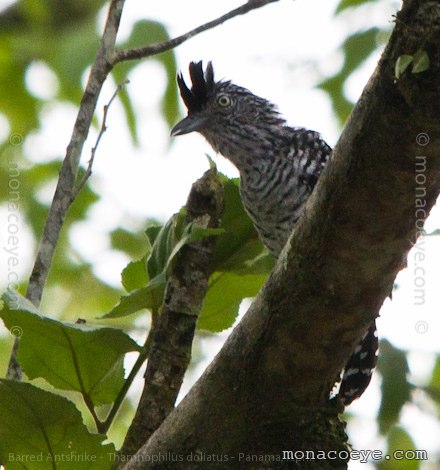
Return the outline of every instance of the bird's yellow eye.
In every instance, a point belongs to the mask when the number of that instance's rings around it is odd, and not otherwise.
[[[217,101],[218,105],[222,107],[227,107],[230,105],[231,101],[228,95],[223,94],[218,96]]]

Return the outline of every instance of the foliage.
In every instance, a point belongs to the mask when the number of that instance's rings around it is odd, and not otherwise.
[[[28,383],[21,383],[1,379],[0,384],[0,411],[2,418],[0,422],[0,462],[7,462],[8,469],[16,469],[43,470],[49,468],[70,470],[73,463],[75,469],[90,469],[101,470],[105,468],[110,468],[111,458],[115,451],[113,444],[102,445],[105,436],[89,432],[82,421],[81,415],[72,402],[63,397],[43,390]]]
[[[71,325],[42,316],[28,300],[11,291],[7,291],[3,296],[5,305],[0,314],[7,328],[20,337],[19,362],[29,379],[41,377],[55,387],[64,390],[72,390],[82,394],[86,402],[90,402],[95,406],[113,402],[124,380],[123,357],[127,352],[140,350],[137,344],[119,329],[105,328],[95,328],[79,324]]]
[[[59,81],[59,99],[68,100],[76,104],[80,100],[82,91],[81,80],[85,69],[92,61],[100,38],[94,24],[94,18],[105,1],[89,2],[83,0],[79,2],[69,2],[61,8],[54,2],[33,2],[23,1],[15,3],[0,15],[0,41],[2,48],[0,74],[0,101],[2,105],[2,112],[6,115],[13,130],[24,137],[32,130],[40,126],[38,113],[42,104],[42,100],[31,95],[26,88],[26,72],[29,66],[36,61],[44,62],[55,73]],[[81,41],[76,40],[81,36]]]
[[[417,73],[421,73],[429,68],[429,58],[425,50],[419,49],[414,55],[404,54],[399,57],[396,62],[395,67],[395,76],[398,80],[401,76],[409,66],[412,63],[411,71],[413,74]]]
[[[176,70],[176,61],[173,53],[170,51],[152,57],[152,60],[158,61],[164,68],[168,79],[161,105],[161,109],[163,116],[170,127],[175,124],[178,117],[177,94],[177,85],[175,80]],[[136,23],[133,28],[129,39],[124,43],[120,45],[121,49],[125,49],[139,47],[143,46],[147,43],[161,42],[169,39],[168,33],[165,27],[158,22],[142,20]],[[137,142],[137,132],[135,116],[131,100],[126,90],[122,89],[120,96],[124,108],[126,112],[127,122],[134,141]],[[113,71],[113,75],[117,83],[121,83],[131,70],[139,64],[133,61],[127,63],[119,64]]]
[[[362,66],[369,57],[381,47],[385,45],[391,31],[391,26],[385,30],[375,27],[364,30],[356,31],[345,38],[339,49],[343,55],[343,62],[339,71],[332,76],[326,78],[318,84],[318,87],[327,93],[332,104],[333,110],[341,125],[346,121],[353,107],[354,103],[346,97],[345,88],[348,80],[352,75],[356,71]],[[367,4],[376,2],[378,0],[341,0],[338,5],[335,11],[335,17],[342,17],[345,13],[357,14],[356,10]]]
[[[408,372],[408,366],[405,352],[393,347],[388,341],[384,340],[380,344],[380,354],[378,362],[378,369],[383,378],[382,383],[382,396],[378,419],[380,432],[385,435],[392,426],[398,422],[399,416],[402,408],[409,399],[410,395],[411,387],[407,380]]]
[[[83,90],[83,79],[95,56],[101,33],[97,25],[97,16],[106,4],[104,0],[93,2],[83,1],[58,3],[50,1],[32,2],[21,0],[0,12],[0,116],[7,118],[10,130],[10,139],[0,143],[0,186],[7,189],[10,176],[18,172],[20,184],[20,216],[31,230],[35,245],[40,238],[48,209],[47,203],[41,199],[40,193],[52,187],[58,176],[61,154],[56,160],[39,163],[29,162],[21,144],[41,127],[44,111],[52,103],[72,103],[75,107],[80,102]],[[119,295],[119,290],[109,286],[95,276],[93,270],[71,246],[69,235],[74,224],[87,219],[89,211],[101,198],[86,185],[75,201],[65,221],[48,281],[47,292],[55,292],[64,286],[69,285],[69,294],[63,298],[63,316],[77,315],[90,320],[99,312],[109,309]],[[170,125],[176,121],[178,109],[176,81],[176,65],[174,55],[172,51],[151,58],[159,63],[166,73],[166,88],[161,104],[165,122]],[[168,34],[164,26],[152,20],[141,20],[134,25],[130,36],[121,47],[133,47],[167,39]],[[54,96],[49,99],[33,95],[27,87],[27,79],[30,68],[36,64],[43,65],[55,75],[57,84]],[[142,252],[139,234],[128,232],[120,227],[111,234],[112,247],[133,256]],[[137,131],[134,117],[132,99],[129,88],[123,90],[118,96],[124,107],[127,125],[134,142],[137,143]],[[114,68],[113,77],[116,82],[122,82],[140,62],[133,61]],[[0,204],[8,203],[9,191],[1,191]],[[83,296],[84,291],[94,292],[93,296]]]
[[[210,279],[208,291],[200,317],[199,328],[215,332],[231,327],[237,315],[242,298],[255,296],[274,264],[264,250],[250,221],[247,217],[241,204],[237,181],[222,177],[225,188],[225,209],[221,227],[217,229],[210,229],[199,223],[184,224],[185,212],[184,207],[163,226],[150,226],[146,232],[145,246],[146,252],[140,260],[129,263],[122,273],[122,284],[129,294],[122,297],[120,302],[105,318],[124,316],[142,309],[147,309],[157,313],[160,309],[166,281],[176,255],[185,244],[213,235],[217,237],[214,271]],[[104,421],[98,418],[97,407],[106,403],[119,408],[126,391],[124,380],[123,360],[126,353],[136,350],[145,361],[148,352],[139,347],[133,340],[119,329],[90,327],[82,324],[67,324],[44,316],[26,299],[16,292],[9,290],[1,297],[4,303],[0,316],[11,333],[20,337],[19,362],[28,379],[42,378],[60,392],[66,390],[80,394],[95,422],[96,431],[106,432],[112,423],[111,419],[116,413],[112,410]],[[61,427],[68,425],[72,412],[66,413],[67,422],[63,413],[64,407],[71,406],[67,400],[33,386],[23,390],[24,401],[37,397],[29,406],[45,410],[38,400],[44,400],[44,393],[51,396],[46,401],[59,403],[60,413],[57,418]],[[9,437],[4,451],[3,458],[14,448],[25,454],[50,452],[43,445]],[[0,391],[7,399],[15,385],[3,380],[0,384]],[[24,414],[17,417],[17,426],[25,426],[28,415]],[[81,446],[84,433],[79,432],[74,445]],[[8,432],[0,426],[0,434]],[[44,422],[42,432],[46,430]]]
[[[231,327],[237,316],[240,304],[244,298],[255,296],[273,266],[273,260],[265,251],[251,222],[243,209],[238,188],[238,180],[229,180],[223,175],[225,194],[225,207],[220,228],[216,230],[208,229],[197,225],[183,226],[184,208],[163,226],[152,226],[147,229],[146,253],[140,260],[129,263],[122,273],[122,284],[129,293],[121,297],[120,302],[103,318],[113,318],[128,315],[143,309],[159,312],[169,269],[175,256],[184,244],[206,236],[217,235],[216,248],[208,290],[199,319],[198,328],[214,332],[218,332]],[[223,295],[227,290],[228,296]]]
[[[387,444],[386,455],[395,456],[396,454],[397,458],[391,458],[388,460],[383,460],[378,465],[379,470],[418,470],[420,467],[420,460],[408,458],[402,458],[407,451],[409,455],[416,455],[412,452],[417,451],[414,443],[407,431],[401,427],[397,426],[393,426],[389,431],[387,437]]]

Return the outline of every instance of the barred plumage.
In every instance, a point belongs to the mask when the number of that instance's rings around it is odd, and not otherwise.
[[[317,132],[288,126],[272,103],[229,81],[215,81],[211,61],[203,72],[202,62],[191,62],[189,68],[192,87],[188,88],[181,74],[177,78],[182,97],[188,110],[188,116],[173,128],[172,135],[176,136],[196,131],[202,134],[214,149],[232,162],[240,171],[240,191],[244,206],[265,245],[274,256],[278,257],[286,242],[331,154],[331,149]],[[361,395],[368,385],[375,363],[377,344],[373,323],[347,364],[340,388],[340,399],[346,404]]]

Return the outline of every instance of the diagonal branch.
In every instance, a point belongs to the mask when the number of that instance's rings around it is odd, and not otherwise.
[[[218,18],[200,26],[188,32],[170,40],[146,46],[147,47],[117,51],[114,60],[114,64],[125,61],[144,58],[161,53],[174,48],[191,38],[203,32],[213,28],[237,16],[245,14],[251,11],[262,7],[270,3],[273,3],[279,0],[248,0],[247,3],[223,15]]]
[[[249,310],[200,380],[128,464],[125,469],[169,468],[165,465],[149,465],[161,456],[175,455],[181,458],[174,468],[185,469],[194,468],[190,462],[205,462],[204,457],[211,456],[209,468],[272,468],[319,469],[345,468],[349,456],[344,427],[338,415],[343,409],[337,400],[329,400],[329,393],[340,370],[367,327],[378,314],[397,274],[405,265],[406,258],[440,192],[440,87],[440,3],[435,1],[405,0],[386,50],[346,125],[329,163],[273,272]],[[408,70],[396,81],[395,63],[402,54],[414,54],[422,47],[430,58],[429,68],[419,74]],[[323,452],[324,459],[319,461],[282,460],[285,450]],[[415,196],[419,185],[423,186],[422,196]]]

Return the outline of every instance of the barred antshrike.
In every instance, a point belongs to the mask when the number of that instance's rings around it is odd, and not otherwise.
[[[215,81],[213,67],[210,61],[204,73],[201,62],[189,64],[192,87],[188,88],[181,73],[177,78],[182,98],[188,110],[188,116],[174,126],[171,135],[176,136],[196,131],[202,134],[214,149],[232,162],[240,172],[240,191],[244,206],[255,226],[263,243],[275,257],[279,255],[303,210],[308,199],[331,154],[331,149],[317,132],[288,126],[272,103],[229,81]],[[360,396],[368,386],[376,363],[377,339],[374,321],[352,354],[344,369],[339,395],[343,403],[347,405]]]

